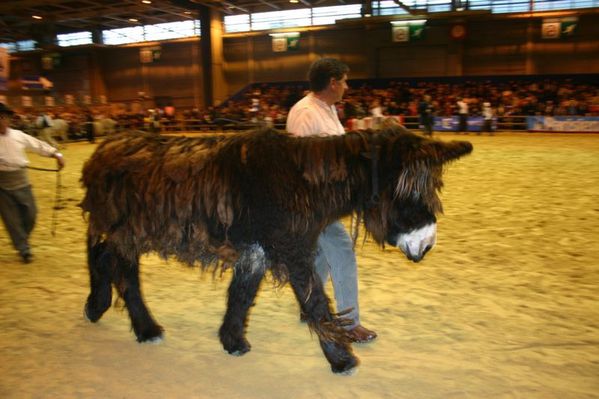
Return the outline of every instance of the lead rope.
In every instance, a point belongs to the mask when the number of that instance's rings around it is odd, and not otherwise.
[[[55,237],[57,222],[57,218],[58,214],[57,211],[64,208],[62,204],[61,190],[62,186],[61,181],[61,174],[59,170],[56,170],[56,179],[55,196],[55,200],[53,208],[52,219],[51,236]]]

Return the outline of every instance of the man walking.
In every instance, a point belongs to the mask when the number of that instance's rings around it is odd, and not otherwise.
[[[286,130],[295,136],[334,135],[343,135],[345,131],[339,119],[335,106],[342,98],[347,87],[347,75],[349,68],[340,61],[330,58],[323,58],[313,63],[309,71],[309,80],[311,92],[293,106],[288,115]],[[326,227],[318,238],[318,251],[315,263],[315,268],[324,286],[330,274],[332,280],[338,312],[348,309],[352,309],[345,317],[349,318],[354,322],[348,328],[350,338],[355,342],[368,342],[378,337],[376,333],[362,326],[359,319],[357,269],[357,265],[352,241],[341,222],[337,221]]]
[[[457,102],[458,114],[458,132],[467,133],[468,127],[467,122],[469,109],[468,104],[463,98],[459,97]]]
[[[29,237],[35,225],[37,210],[26,168],[29,162],[25,154],[25,150],[33,151],[43,156],[56,158],[58,169],[64,168],[64,159],[57,149],[46,143],[22,132],[22,131],[9,128],[9,121],[14,112],[0,102],[0,214],[6,229],[10,235],[13,245],[20,255],[23,263],[31,263],[32,257],[29,242]]]

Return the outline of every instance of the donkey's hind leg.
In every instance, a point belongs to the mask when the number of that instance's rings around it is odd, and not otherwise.
[[[111,275],[111,271],[114,261],[106,249],[106,243],[91,244],[90,240],[88,239],[87,249],[88,253],[88,265],[90,277],[90,293],[87,300],[84,311],[84,315],[89,321],[94,322],[98,321],[111,304],[112,296]]]
[[[358,360],[353,354],[347,334],[340,324],[343,320],[337,319],[331,314],[329,302],[319,278],[315,274],[309,260],[305,260],[305,263],[298,257],[296,262],[288,262],[290,282],[302,310],[306,317],[311,330],[317,333],[321,348],[331,366],[332,371],[336,373],[351,374],[352,370],[358,366]]]
[[[253,306],[256,295],[265,273],[265,261],[263,249],[256,245],[242,255],[235,265],[233,277],[228,290],[228,295],[227,310],[222,324],[219,331],[219,336],[224,349],[230,354],[238,356],[242,355],[250,351],[251,346],[245,337],[245,328],[247,324],[248,313],[251,306]]]
[[[130,317],[131,323],[138,342],[157,341],[162,338],[163,329],[152,317],[143,300],[141,292],[139,277],[139,259],[138,257],[133,260],[129,260],[113,250],[112,254],[116,262],[113,273],[113,282],[118,293],[123,298]]]

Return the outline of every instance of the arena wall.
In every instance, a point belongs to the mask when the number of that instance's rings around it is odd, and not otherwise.
[[[349,21],[326,27],[314,27],[301,32],[299,50],[273,53],[270,32],[257,32],[223,35],[222,60],[215,60],[222,68],[222,79],[215,80],[215,104],[253,82],[305,81],[307,67],[312,61],[322,56],[338,57],[351,67],[351,78],[359,79],[401,77],[519,75],[599,73],[599,8],[580,14],[576,34],[571,37],[550,40],[541,38],[542,17],[530,17],[519,14],[502,15],[476,14],[463,21],[438,16],[428,21],[424,37],[420,40],[402,43],[392,42],[389,20]],[[23,94],[18,83],[24,74],[45,75],[54,82],[54,95],[60,99],[66,94],[99,96],[104,94],[110,102],[140,101],[144,106],[152,106],[156,97],[171,102],[176,108],[204,107],[199,38],[180,41],[155,43],[124,47],[94,46],[72,49],[60,49],[60,64],[49,71],[41,68],[41,52],[21,53],[11,61],[11,95]],[[150,63],[140,63],[140,47],[160,46],[160,58]],[[450,30],[458,22],[466,26],[466,36],[461,40],[451,39]]]

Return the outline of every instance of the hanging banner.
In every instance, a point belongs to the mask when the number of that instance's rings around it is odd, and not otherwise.
[[[392,27],[392,42],[405,42],[423,39],[424,33],[426,20],[407,20],[405,21],[391,21]]]
[[[567,37],[574,36],[577,28],[578,18],[576,17],[567,17],[565,18],[560,18],[544,19],[542,25],[541,34],[543,39],[558,39],[562,37]]]
[[[409,40],[409,30],[408,26],[393,26],[392,29],[392,41],[395,42],[408,42]]]
[[[576,17],[568,17],[566,18],[562,18],[561,21],[560,28],[560,32],[562,37],[574,36],[576,32],[577,28],[578,18]]]
[[[8,50],[4,47],[0,47],[0,90],[7,90],[7,86],[9,77],[9,65],[10,67]]]
[[[272,48],[273,52],[279,52],[294,51],[299,49],[300,32],[288,32],[286,33],[274,33],[269,35],[272,37]]]
[[[287,39],[283,37],[273,37],[272,40],[272,48],[273,52],[286,52],[287,50]]]
[[[560,25],[559,21],[555,20],[544,20],[542,24],[542,38],[545,39],[556,39],[560,37]]]
[[[571,116],[527,116],[527,128],[529,131],[542,132],[599,132],[599,117]]]
[[[152,46],[154,47],[149,47],[141,48],[140,51],[140,62],[143,63],[151,63],[160,59],[161,55],[161,47],[159,46]]]
[[[296,35],[287,36],[287,49],[291,51],[294,51],[299,49],[299,42],[300,36],[298,32]]]
[[[424,35],[424,27],[425,27],[424,23],[420,23],[418,24],[410,24],[409,27],[410,40],[420,40]]]
[[[449,116],[447,117],[435,117],[433,130],[438,131],[459,131],[459,120],[457,116]],[[467,118],[467,131],[474,132],[480,132],[483,130],[484,122],[484,118],[481,116],[471,116]],[[497,118],[493,118],[492,123],[492,129],[495,130],[497,129]]]

